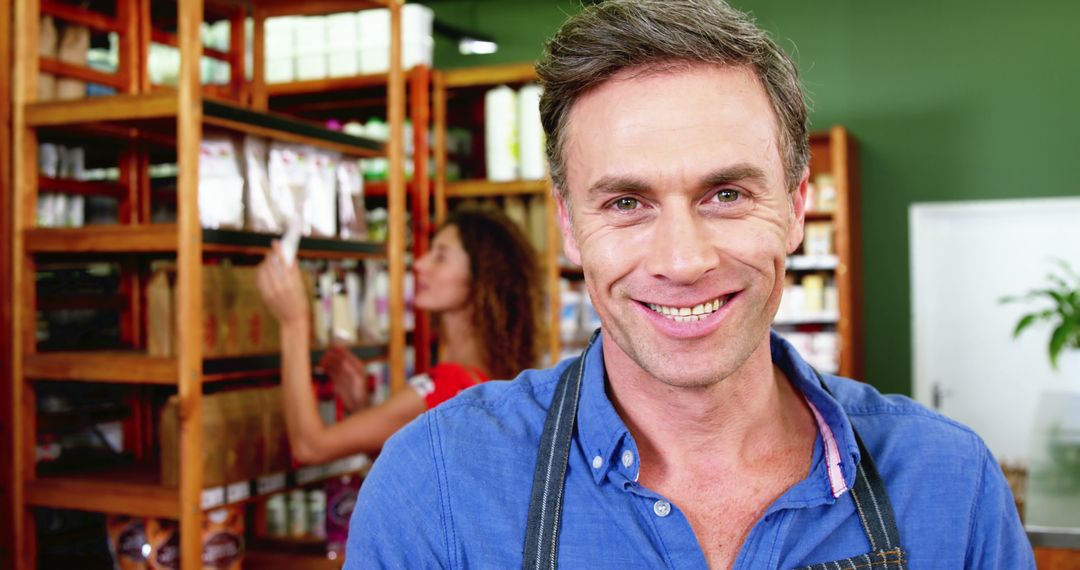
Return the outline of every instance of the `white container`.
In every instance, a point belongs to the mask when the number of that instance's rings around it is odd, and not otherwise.
[[[359,23],[358,24],[359,15],[355,12],[344,12],[326,16],[325,21],[325,44],[328,49],[348,47],[354,46],[358,43],[358,39],[357,35]]]
[[[298,51],[295,60],[295,65],[296,79],[301,81],[325,79],[328,75],[328,61],[326,51],[319,46]]]
[[[296,77],[295,69],[296,61],[292,55],[284,56],[267,57],[265,63],[265,81],[268,83],[282,83],[294,81]]]
[[[539,105],[542,89],[539,85],[530,84],[521,88],[518,93],[518,140],[521,174],[521,178],[529,180],[538,180],[547,177],[547,166],[545,156],[545,139],[539,111]]]
[[[370,9],[358,12],[357,22],[358,28],[358,40],[361,45],[366,46],[384,46],[388,47],[390,42],[390,18],[388,9]]]
[[[351,46],[347,47],[331,47],[327,53],[327,66],[328,76],[333,77],[348,77],[361,74],[360,55],[358,46]]]
[[[413,67],[422,65],[428,67],[432,67],[433,63],[434,41],[432,37],[427,36],[408,40],[403,43],[402,48],[402,65],[404,69],[409,69]]]
[[[389,72],[389,46],[371,45],[362,45],[359,51],[360,61],[360,69],[361,73],[366,75]]]
[[[517,136],[517,108],[515,91],[505,85],[489,90],[485,95],[485,146],[487,173],[487,178],[492,181],[510,181],[518,178]]]
[[[276,17],[266,19],[264,26],[264,38],[265,52],[268,57],[272,55],[282,55],[288,57],[293,57],[296,49],[295,30],[298,18],[294,17]]]
[[[309,16],[296,19],[294,29],[295,44],[297,53],[318,51],[325,52],[328,41],[327,18],[323,16]]]

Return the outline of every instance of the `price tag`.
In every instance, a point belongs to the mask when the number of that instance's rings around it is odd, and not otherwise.
[[[281,472],[259,477],[256,481],[256,491],[258,495],[265,495],[277,492],[283,490],[286,485],[286,476],[284,472]]]
[[[202,491],[201,496],[201,507],[203,510],[207,510],[219,507],[225,504],[225,487],[212,487]]]
[[[305,485],[325,478],[326,470],[324,465],[315,465],[301,468],[296,471],[296,481],[298,485]]]
[[[249,481],[243,481],[228,485],[226,489],[226,500],[229,504],[246,500],[251,497],[251,486]]]

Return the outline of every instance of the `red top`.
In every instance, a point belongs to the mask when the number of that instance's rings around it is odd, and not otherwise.
[[[490,380],[480,369],[449,362],[440,364],[432,368],[425,374],[419,374],[409,379],[409,383],[424,399],[429,410],[455,396],[462,391],[479,383]]]

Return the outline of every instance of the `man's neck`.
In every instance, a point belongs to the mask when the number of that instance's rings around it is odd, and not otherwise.
[[[802,396],[772,362],[767,338],[736,372],[709,387],[683,388],[666,385],[645,374],[609,374],[608,389],[613,403],[635,439],[641,455],[643,477],[649,474],[662,476],[676,467],[681,470],[695,466],[710,470],[751,466],[775,456],[778,449],[796,451],[816,429]]]

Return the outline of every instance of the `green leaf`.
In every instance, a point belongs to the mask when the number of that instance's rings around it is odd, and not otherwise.
[[[1021,332],[1035,321],[1038,316],[1037,314],[1028,314],[1023,317],[1018,323],[1014,330],[1013,335],[1014,338],[1018,337]]]
[[[1055,328],[1050,339],[1049,350],[1052,367],[1057,371],[1057,359],[1070,335],[1070,327],[1068,322],[1063,322]]]

